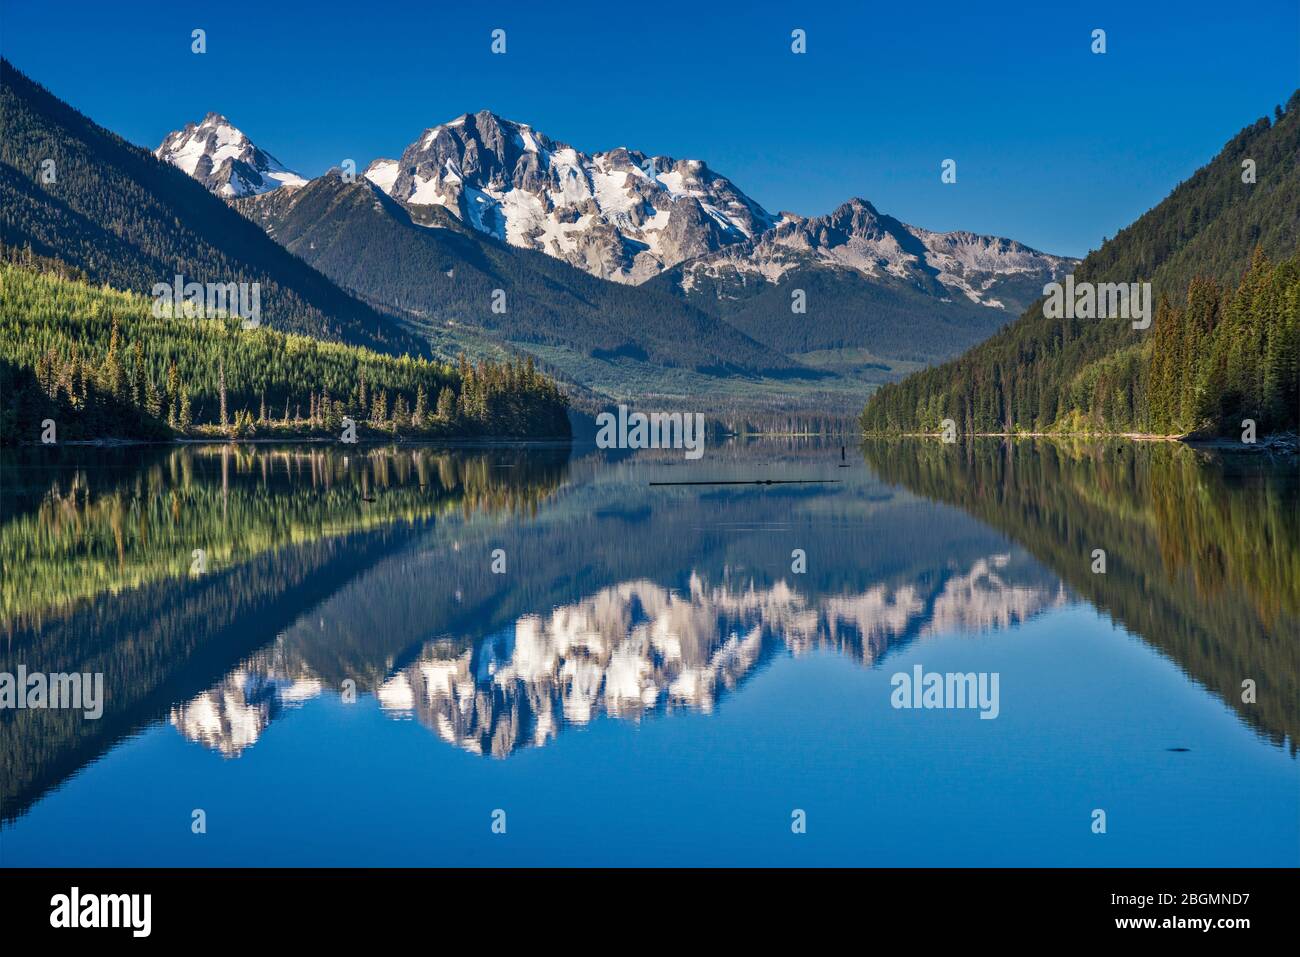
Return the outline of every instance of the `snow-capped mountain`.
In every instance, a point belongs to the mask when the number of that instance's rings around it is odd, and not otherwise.
[[[410,209],[441,205],[467,225],[516,247],[540,251],[599,277],[636,285],[679,266],[675,280],[687,298],[709,300],[698,288],[703,281],[723,299],[740,287],[779,282],[790,270],[814,265],[853,270],[870,280],[899,279],[926,287],[927,292],[1013,312],[1035,297],[1028,292],[1071,271],[1077,261],[1039,252],[1012,240],[966,232],[941,233],[908,225],[881,213],[865,200],[853,199],[824,216],[773,215],[700,160],[655,156],[624,148],[587,154],[547,136],[530,126],[482,110],[427,129],[396,158],[375,159],[363,177]],[[262,194],[283,185],[302,186],[306,181],[257,146],[220,114],[210,113],[201,123],[170,134],[155,153],[226,198]]]
[[[773,215],[700,160],[655,156],[625,148],[587,154],[524,124],[482,110],[427,129],[396,158],[375,158],[360,177],[321,176],[306,185],[216,113],[166,139],[158,154],[194,176],[327,276],[449,336],[467,327],[514,344],[546,347],[545,361],[583,386],[608,395],[658,377],[642,364],[670,366],[709,376],[742,374],[828,378],[858,374],[861,358],[871,356],[870,376],[895,377],[894,363],[927,363],[952,357],[986,338],[1038,298],[1044,285],[1072,272],[1078,261],[1040,252],[1012,240],[967,232],[938,232],[906,224],[855,198],[823,216]],[[508,292],[510,312],[486,312],[484,290]],[[614,289],[591,277],[641,289]],[[806,308],[792,313],[794,290]],[[591,360],[614,363],[596,374]]]
[[[183,129],[169,134],[155,152],[158,159],[176,166],[218,195],[228,198],[264,193],[282,186],[298,187],[305,184],[307,180],[286,167],[270,154],[253,144],[246,135],[219,113],[208,113],[199,124],[188,123]]]
[[[762,285],[779,283],[791,271],[813,268],[850,269],[872,280],[895,280],[988,307],[1018,311],[1025,307],[1024,292],[1032,302],[1044,284],[1072,272],[1078,260],[1043,253],[1012,240],[966,232],[940,233],[905,224],[879,212],[869,202],[854,197],[827,215],[807,218],[786,212],[778,225],[759,236],[683,264],[672,279],[689,298],[707,288],[711,297],[736,299]]]
[[[776,282],[788,269],[812,263],[852,269],[873,278],[933,279],[952,294],[992,308],[1013,308],[997,298],[1002,277],[1029,277],[1040,285],[1072,270],[1076,261],[1039,252],[1011,240],[965,232],[941,233],[907,225],[880,213],[865,200],[853,199],[827,215],[809,218],[789,213],[774,216],[701,161],[651,155],[622,148],[587,155],[530,127],[484,111],[429,128],[396,159],[375,159],[364,175],[391,196],[409,206],[442,205],[472,227],[517,246],[542,251],[603,278],[637,284],[684,262],[681,281],[686,290],[700,273],[716,275],[727,270]]]
[[[395,160],[381,159],[372,163],[364,175],[395,199],[411,206],[442,205],[471,226],[515,246],[542,251],[600,277],[635,284],[683,261],[747,240],[771,228],[777,220],[702,161],[650,155],[622,148],[587,155],[530,127],[481,110],[428,129]]]

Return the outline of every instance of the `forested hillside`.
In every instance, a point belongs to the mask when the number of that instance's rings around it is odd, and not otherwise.
[[[335,284],[283,248],[191,178],[99,126],[15,69],[7,60],[0,60],[0,107],[5,133],[0,139],[0,242],[10,246],[28,246],[38,255],[59,259],[84,271],[91,282],[144,293],[180,274],[188,282],[259,282],[262,322],[281,330],[371,347],[384,352],[423,354],[427,347],[388,317],[340,290]]]
[[[1134,329],[1129,318],[1046,318],[1041,299],[1014,323],[958,359],[881,388],[868,402],[860,421],[865,432],[934,431],[948,417],[964,432],[1067,431],[1139,431],[1172,434],[1239,429],[1242,417],[1255,419],[1261,430],[1296,428],[1300,306],[1297,255],[1300,237],[1300,95],[1295,94],[1288,105],[1240,132],[1214,160],[1180,185],[1165,200],[1086,258],[1074,275],[1076,282],[1151,282],[1157,314],[1149,329]]]
[[[362,438],[368,432],[419,436],[568,436],[566,401],[553,382],[535,371],[530,363],[462,365],[459,369],[420,358],[390,356],[361,347],[326,342],[265,328],[243,329],[236,319],[154,318],[148,298],[86,284],[67,268],[8,249],[19,262],[0,262],[0,439],[7,443],[38,441],[43,419],[54,419],[59,440],[106,437],[163,438],[174,432],[231,435],[316,433],[338,435],[345,415],[357,421]]]

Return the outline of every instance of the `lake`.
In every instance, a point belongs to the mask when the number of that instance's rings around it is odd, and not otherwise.
[[[817,439],[729,440],[690,462],[681,451],[607,452],[584,446],[415,447],[211,446],[6,451],[2,462],[0,673],[102,674],[102,716],[67,707],[0,710],[0,863],[6,866],[465,865],[870,865],[1297,866],[1300,862],[1300,472],[1294,459],[1212,454],[1169,443],[880,440],[849,448]]]

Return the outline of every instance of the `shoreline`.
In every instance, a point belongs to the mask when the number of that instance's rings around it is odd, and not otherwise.
[[[1067,439],[1094,441],[1121,439],[1137,442],[1180,443],[1195,449],[1251,454],[1268,453],[1288,455],[1300,454],[1300,436],[1291,432],[1265,434],[1251,444],[1223,437],[1198,438],[1188,435],[1166,435],[1130,432],[1118,433],[1074,432],[977,432],[960,434],[962,438]],[[58,442],[54,446],[108,449],[153,446],[252,446],[311,445],[332,446],[343,444],[337,438],[315,435],[290,437],[176,437],[164,440],[115,438],[81,439]],[[573,436],[529,437],[516,436],[444,438],[398,438],[359,438],[353,446],[370,448],[392,446],[462,448],[508,447],[550,447],[583,445],[584,441]],[[849,443],[866,439],[939,439],[943,433],[929,432],[832,434],[807,432],[726,433],[724,441],[771,438],[821,438]],[[36,448],[45,446],[36,442],[24,442],[7,448]]]
[[[1172,434],[1168,435],[1128,432],[1115,433],[1079,432],[977,432],[959,434],[964,438],[1061,439],[1080,439],[1089,440],[1122,439],[1138,442],[1159,442],[1180,443],[1192,448],[1251,454],[1266,452],[1294,455],[1300,453],[1300,436],[1292,432],[1271,433],[1261,436],[1253,444],[1222,437],[1199,438],[1189,434]],[[860,438],[941,438],[941,432],[914,432],[900,433],[860,432]]]
[[[163,440],[107,438],[59,441],[50,447],[38,442],[26,442],[4,448],[74,447],[111,449],[118,448],[170,446],[271,445],[351,445],[358,448],[391,446],[430,447],[547,446],[571,445],[574,439],[561,437],[546,437],[526,438],[514,436],[462,438],[431,438],[409,439],[397,437],[384,439],[360,438],[354,443],[342,443],[338,439],[319,436],[280,438],[228,438],[224,437],[196,438],[187,436]]]

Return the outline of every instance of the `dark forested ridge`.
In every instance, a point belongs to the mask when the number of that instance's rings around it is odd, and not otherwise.
[[[511,247],[464,225],[440,207],[406,209],[363,178],[348,182],[333,171],[296,190],[283,190],[238,200],[235,206],[279,242],[349,290],[401,313],[416,328],[472,327],[526,348],[529,343],[567,346],[592,357],[619,356],[717,374],[820,375],[759,343],[720,320],[667,294],[600,279],[543,253]]]
[[[1300,117],[1300,91],[1287,104],[1239,133],[1218,155],[1155,207],[1083,260],[1075,274],[1076,282],[1151,283],[1156,316],[1149,329],[1133,329],[1129,318],[1047,318],[1040,300],[1015,322],[958,359],[881,388],[868,402],[860,421],[865,432],[934,431],[948,417],[964,432],[1067,431],[1136,431],[1172,434],[1239,428],[1242,417],[1255,420],[1261,430],[1297,427],[1300,336]]]
[[[260,327],[246,330],[234,319],[155,317],[148,298],[80,282],[66,266],[40,261],[26,251],[3,250],[18,262],[0,262],[0,440],[7,444],[40,441],[43,420],[54,420],[57,440],[111,437],[157,439],[179,434],[235,436],[318,434],[339,437],[344,415],[356,421],[360,435],[568,437],[565,396],[529,363],[461,363],[459,368],[412,356],[395,357],[361,347],[332,343]]]
[[[14,68],[7,60],[0,60],[0,107],[4,128],[0,143],[0,241],[9,246],[29,247],[38,255],[57,259],[83,270],[91,282],[146,293],[157,283],[171,283],[176,273],[193,282],[259,282],[263,322],[281,330],[365,346],[389,353],[425,354],[427,347],[390,318],[339,289],[334,283],[290,253],[191,178],[99,126]]]

